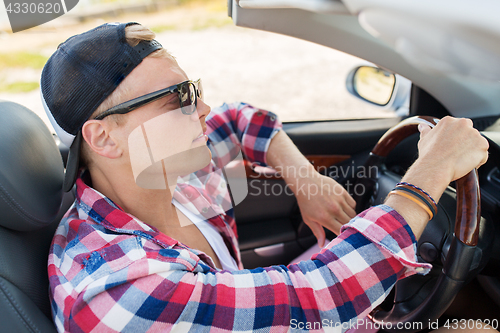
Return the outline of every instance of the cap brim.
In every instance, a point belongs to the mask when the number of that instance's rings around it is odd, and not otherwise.
[[[82,137],[81,131],[79,131],[70,147],[68,155],[68,159],[66,164],[65,179],[64,177],[63,190],[68,193],[73,187],[76,181],[78,175],[79,165],[79,156]]]

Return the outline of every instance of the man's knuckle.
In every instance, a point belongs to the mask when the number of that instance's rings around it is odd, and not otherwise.
[[[489,148],[489,144],[488,140],[487,140],[483,138],[482,143],[483,141],[483,148],[484,150],[488,150]]]
[[[332,205],[330,209],[331,211],[334,215],[338,215],[340,213],[341,209],[339,205]]]
[[[468,118],[458,118],[459,123],[463,125],[472,126],[473,124],[472,120]]]
[[[441,123],[447,124],[451,122],[456,118],[454,118],[450,116],[446,116],[444,117],[440,120],[440,124]]]

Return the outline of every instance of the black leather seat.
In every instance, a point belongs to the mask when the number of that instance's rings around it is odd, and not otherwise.
[[[54,232],[62,216],[73,200],[72,194],[63,196],[62,188],[64,169],[61,155],[53,137],[43,122],[33,112],[18,104],[0,100],[0,332],[56,332],[55,327],[52,321],[48,291],[47,261],[49,249]]]

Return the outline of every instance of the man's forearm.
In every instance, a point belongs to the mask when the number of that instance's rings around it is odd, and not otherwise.
[[[269,148],[267,152],[267,161],[269,165],[281,171],[282,176],[289,187],[294,193],[304,221],[311,229],[318,240],[319,247],[323,246],[325,239],[324,227],[338,234],[342,225],[346,223],[355,216],[355,202],[343,187],[331,178],[322,175],[317,172],[313,166],[294,144],[284,131],[280,131],[272,140]]]
[[[417,160],[408,171],[402,180],[415,185],[423,189],[437,202],[448,185],[450,177],[447,170],[435,168],[433,171],[433,166],[429,165],[424,162]],[[415,203],[408,199],[397,195],[390,195],[386,200],[385,204],[395,209],[406,221],[412,230],[418,240],[426,226],[429,219],[427,212]]]
[[[313,167],[297,148],[285,132],[280,131],[272,140],[268,150],[267,161],[271,167],[287,171],[290,168],[297,168],[292,172],[283,172],[283,177],[292,190],[297,186],[293,186],[298,175],[313,171]],[[421,161],[417,161],[408,171],[402,180],[413,184],[427,191],[437,202],[448,185],[449,176],[444,174],[446,170],[431,170],[432,166],[428,165]],[[429,220],[429,217],[425,210],[410,200],[400,196],[394,195],[390,195],[386,200],[385,204],[395,209],[405,219],[418,240]],[[302,173],[297,172],[303,169]]]
[[[267,159],[268,165],[276,169],[283,171],[281,175],[287,184],[290,186],[291,190],[295,192],[297,181],[300,175],[311,176],[314,174],[314,168],[304,155],[298,149],[293,142],[285,132],[281,129],[272,139],[267,152]]]
[[[433,130],[426,126],[419,127],[421,138],[419,142],[419,157],[401,180],[415,185],[426,191],[437,202],[450,182],[461,177],[472,169],[481,165],[487,161],[488,142],[473,128],[470,120],[446,117],[442,119]],[[315,205],[311,203],[316,199],[309,194],[302,196],[295,191],[305,221],[316,221],[333,231],[339,229],[337,225],[332,225],[331,220],[336,219],[342,224],[347,222],[349,218],[354,216],[354,201],[347,193],[343,193],[339,196],[332,195],[323,197],[322,205]],[[315,172],[313,167],[295,146],[289,137],[281,130],[272,140],[268,150],[267,161],[270,166],[288,171],[290,167],[307,170],[311,170],[307,181],[312,182],[312,178],[322,177]],[[399,195],[390,195],[385,203],[396,210],[406,221],[418,239],[422,233],[429,219],[427,212],[415,202]],[[301,174],[297,172],[284,172],[283,177],[290,187],[302,181]],[[321,181],[330,181],[332,186],[341,186],[332,180],[321,178]],[[330,214],[321,214],[322,209],[330,210]],[[315,235],[319,235],[322,231],[317,229]],[[332,203],[337,199],[337,205]],[[318,185],[322,189],[322,183]]]

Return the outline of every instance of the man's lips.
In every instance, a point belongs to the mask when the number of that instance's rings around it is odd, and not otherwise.
[[[208,137],[206,136],[205,132],[203,132],[199,134],[193,141],[194,142],[203,141],[207,141]]]
[[[205,125],[206,126],[202,126],[202,130],[201,131],[198,135],[198,136],[193,139],[193,142],[202,141],[202,138],[204,141],[208,141],[208,138],[205,133],[207,132],[207,126]]]

